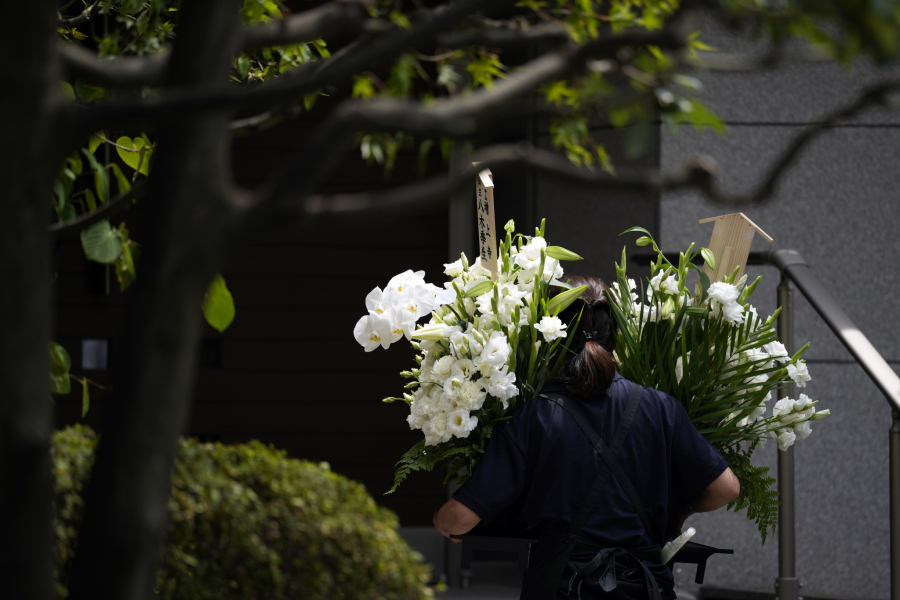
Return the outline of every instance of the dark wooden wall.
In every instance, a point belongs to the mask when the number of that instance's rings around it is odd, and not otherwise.
[[[293,457],[329,462],[332,469],[365,484],[378,502],[398,512],[404,526],[425,525],[444,498],[443,473],[413,474],[397,494],[381,496],[392,484],[394,463],[422,434],[408,430],[405,404],[382,404],[382,397],[399,395],[405,382],[397,373],[412,366],[412,351],[405,342],[367,354],[352,336],[353,325],[365,312],[364,296],[375,286],[384,286],[390,277],[406,269],[425,269],[427,280],[440,283],[448,256],[448,209],[442,207],[385,218],[376,216],[363,222],[334,222],[311,231],[281,229],[242,251],[223,273],[236,302],[237,317],[223,335],[206,326],[188,435],[228,443],[258,439],[284,449]],[[58,245],[56,282],[57,338],[72,354],[73,372],[81,375],[81,339],[109,339],[114,353],[124,298],[113,278],[110,295],[88,293],[104,277],[104,267],[86,262],[76,239]],[[253,188],[283,165],[311,123],[302,120],[234,143],[235,176],[240,185]],[[320,187],[322,192],[350,192],[389,186],[415,179],[419,173],[414,149],[402,152],[389,180],[379,166],[367,167],[356,149],[348,149],[342,167]],[[80,420],[80,392],[58,399],[58,426]],[[116,400],[107,393],[96,391],[85,422],[98,428],[104,403]],[[135,240],[140,241],[140,211],[153,209],[145,205],[125,216]],[[108,370],[86,373],[101,384],[109,381]],[[427,172],[434,173],[443,166],[435,151]]]

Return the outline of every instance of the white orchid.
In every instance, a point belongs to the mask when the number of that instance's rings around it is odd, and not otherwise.
[[[384,316],[376,314],[370,314],[363,317],[359,320],[354,328],[354,337],[364,348],[366,352],[371,352],[380,346],[387,349],[394,340],[390,321]]]
[[[376,287],[367,295],[365,301],[366,307],[370,313],[377,314],[383,314],[389,311],[390,305],[385,302],[384,295],[380,287]]]

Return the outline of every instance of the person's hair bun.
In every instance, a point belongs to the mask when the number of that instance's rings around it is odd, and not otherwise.
[[[570,327],[569,334],[574,336],[570,345],[570,354],[560,370],[560,375],[577,379],[577,383],[569,386],[568,390],[583,396],[603,395],[609,388],[615,376],[615,363],[612,353],[615,348],[615,321],[611,317],[608,303],[604,293],[606,286],[600,278],[585,276],[570,276],[566,278],[572,287],[588,286],[583,295],[559,315],[563,323],[569,323],[581,312],[581,318],[576,326]],[[553,294],[561,292],[562,288],[556,288]]]

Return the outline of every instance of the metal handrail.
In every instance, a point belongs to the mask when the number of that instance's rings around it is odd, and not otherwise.
[[[892,409],[892,425],[889,431],[889,471],[891,600],[900,600],[900,378],[820,282],[800,253],[794,250],[783,249],[773,251],[749,253],[747,265],[770,265],[779,268],[782,279],[778,287],[778,302],[782,310],[779,320],[778,334],[789,351],[793,353],[793,302],[790,282],[796,286],[885,396]],[[779,574],[776,591],[779,600],[798,600],[800,584],[795,572],[794,501],[794,479],[793,446],[784,452],[779,452],[779,493],[782,499],[779,514]],[[652,262],[657,255],[640,253],[630,257],[639,261]],[[784,396],[792,392],[785,388],[780,395]]]
[[[900,378],[864,335],[816,277],[803,257],[796,250],[778,250],[770,252],[760,253],[760,259],[776,267],[793,282],[883,393],[894,410],[900,410]]]
[[[779,330],[790,342],[793,326],[793,306],[789,281],[793,283],[837,336],[884,395],[892,409],[892,425],[889,431],[890,542],[891,600],[900,600],[900,378],[820,282],[800,253],[793,250],[783,249],[759,254],[753,257],[761,264],[769,264],[778,268],[783,279],[779,287],[779,303],[782,307]],[[795,574],[794,537],[793,448],[789,448],[787,452],[779,453],[779,491],[782,498],[782,506],[779,515],[779,577],[777,581],[778,600],[797,600],[799,596],[799,581]]]

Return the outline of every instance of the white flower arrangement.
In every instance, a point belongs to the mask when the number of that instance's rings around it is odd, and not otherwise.
[[[401,458],[392,492],[412,470],[430,470],[440,463],[447,463],[449,481],[463,482],[482,453],[495,425],[539,391],[544,382],[560,368],[567,343],[566,325],[556,315],[582,294],[585,288],[568,289],[550,299],[550,285],[571,288],[560,280],[564,273],[559,261],[582,258],[566,249],[546,245],[543,222],[533,237],[515,234],[512,220],[505,226],[506,236],[498,251],[498,272],[495,278],[478,257],[471,265],[464,254],[456,261],[445,265],[444,274],[451,278],[442,289],[425,282],[423,272],[408,271],[391,279],[384,291],[377,287],[366,297],[367,314],[360,319],[354,330],[355,339],[368,351],[387,347],[405,337],[417,352],[416,367],[400,374],[412,380],[401,398],[386,398],[386,402],[405,401],[411,410],[407,419],[410,428],[422,431],[425,437]],[[430,319],[423,325],[417,321],[430,314]]]
[[[809,344],[790,357],[773,328],[777,313],[763,320],[748,301],[761,277],[748,286],[746,275],[735,281],[739,268],[723,281],[711,283],[705,273],[691,261],[700,254],[713,270],[715,257],[705,248],[695,253],[693,244],[679,256],[679,265],[670,264],[646,229],[631,228],[646,234],[636,242],[642,246],[652,245],[659,258],[653,263],[644,305],[633,280],[627,278],[624,248],[621,265],[616,264],[617,280],[606,292],[618,326],[616,359],[619,373],[634,382],[655,387],[675,397],[684,405],[697,429],[722,453],[741,482],[741,496],[728,507],[735,510],[747,509],[747,516],[758,524],[763,541],[777,522],[777,492],[769,488],[775,480],[768,476],[768,468],[752,466],[751,453],[767,438],[774,438],[782,451],[811,434],[811,423],[830,414],[828,410],[816,411],[816,403],[803,393],[796,399],[778,399],[769,415],[767,406],[776,390],[792,383],[804,388],[811,378],[806,364],[801,358]],[[698,272],[698,281],[691,292],[686,283],[691,270]]]

